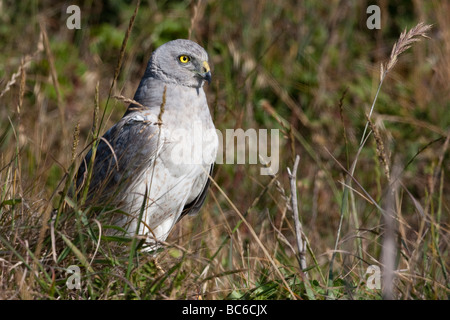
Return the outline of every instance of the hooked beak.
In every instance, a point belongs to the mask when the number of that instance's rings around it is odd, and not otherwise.
[[[202,72],[198,74],[202,77],[202,79],[208,82],[209,85],[211,82],[211,77],[212,77],[209,64],[205,61],[203,61]]]

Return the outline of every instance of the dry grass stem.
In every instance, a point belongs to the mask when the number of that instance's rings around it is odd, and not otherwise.
[[[158,125],[160,125],[164,122],[162,122],[162,117],[165,111],[166,97],[167,86],[164,86],[164,89],[162,98],[162,102],[160,106],[160,111],[158,115]]]
[[[80,122],[77,122],[76,126],[75,126],[73,134],[72,153],[71,162],[74,162],[76,158],[77,153],[76,151],[79,143],[80,127]]]
[[[426,32],[431,29],[431,25],[426,25],[421,22],[413,28],[408,32],[406,32],[406,29],[402,32],[398,40],[394,45],[389,60],[385,65],[381,64],[380,75],[380,81],[367,118],[371,118],[381,87],[386,76],[392,69],[394,67],[398,60],[399,55],[411,47],[412,44],[420,39],[417,37],[421,37],[428,38]],[[366,134],[369,123],[367,121],[360,143],[360,148],[363,147]],[[356,164],[357,159],[356,157],[355,164]]]
[[[294,220],[295,228],[295,232],[298,251],[298,258],[301,270],[305,270],[307,266],[306,263],[306,242],[302,239],[304,239],[304,235],[302,225],[300,221],[299,216],[297,198],[297,193],[296,178],[298,166],[300,158],[297,154],[294,164],[292,172],[288,167],[287,169],[290,183],[291,191],[291,206]],[[306,277],[308,275],[305,273]]]
[[[5,93],[7,93],[16,82],[17,78],[23,79],[22,78],[22,76],[25,71],[29,66],[31,62],[40,50],[38,50],[32,55],[28,55],[21,59],[21,63],[19,67],[18,71],[12,74],[10,80],[6,83],[5,87],[0,93],[0,98],[2,98]]]
[[[117,81],[120,71],[125,53],[126,48],[128,41],[130,35],[140,6],[140,0],[137,0],[137,1],[133,14],[130,19],[129,23],[124,39],[123,39],[120,51],[119,56],[114,73],[114,77],[109,91],[108,97],[111,96],[112,91]]]
[[[132,104],[133,104],[139,107],[140,108],[135,108],[131,110],[143,110],[147,109],[147,107],[136,101],[132,99],[124,97],[125,96],[120,95],[116,95],[112,97],[114,98],[125,103]]]
[[[367,115],[367,120],[369,124],[369,126],[374,135],[375,140],[376,144],[376,151],[380,164],[384,170],[386,176],[389,182],[390,180],[390,175],[389,160],[385,150],[384,143],[380,133],[377,127]]]
[[[60,122],[61,120],[62,135],[64,140],[67,141],[68,136],[65,116],[63,103],[63,99],[58,78],[58,75],[55,64],[55,59],[51,48],[50,43],[46,29],[43,21],[40,22],[40,27],[43,44],[49,65],[50,69],[50,73],[54,89],[56,93],[57,105],[59,112]]]
[[[194,6],[193,9],[193,13],[190,22],[190,26],[188,32],[188,39],[193,40],[193,33],[195,29],[197,23],[202,15],[204,10],[205,4],[203,0],[198,0]]]
[[[385,65],[381,64],[381,78],[384,78],[385,74],[389,73],[395,65],[397,63],[399,55],[409,49],[413,43],[419,41],[421,37],[430,39],[429,38],[426,33],[431,29],[432,25],[426,25],[422,22],[413,27],[410,31],[406,32],[406,29],[402,32],[398,40],[394,45],[391,52],[389,61]]]

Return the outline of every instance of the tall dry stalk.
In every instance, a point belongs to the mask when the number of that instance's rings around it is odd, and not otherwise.
[[[206,5],[206,1],[198,0],[196,4],[194,5],[193,9],[193,13],[190,22],[190,26],[188,32],[188,39],[193,40],[193,33],[196,27],[197,23],[201,18],[203,15]]]
[[[114,74],[114,76],[109,92],[108,97],[110,97],[113,89],[114,88],[118,78],[122,64],[125,52],[125,51],[131,31],[134,25],[135,19],[137,15],[140,5],[141,0],[137,0],[136,6],[132,16],[131,16],[127,30],[127,31],[123,40],[122,43],[119,55]]]
[[[118,60],[115,68],[114,75],[109,91],[107,98],[106,104],[101,117],[99,126],[101,127],[103,125],[106,112],[110,98],[117,82],[122,65],[128,40],[134,25],[136,17],[138,13],[141,1],[137,0],[137,2],[133,14],[130,19],[127,31],[122,42]]]
[[[336,255],[338,251],[338,247],[340,240],[341,229],[343,221],[344,215],[347,209],[348,203],[347,199],[352,180],[356,182],[354,175],[359,156],[372,131],[366,132],[370,124],[370,120],[380,91],[383,83],[386,77],[396,64],[400,55],[412,46],[413,43],[419,41],[421,37],[428,38],[426,33],[431,29],[431,25],[425,25],[422,21],[409,31],[404,30],[397,41],[394,45],[391,52],[390,57],[387,63],[381,64],[380,81],[368,115],[367,120],[357,153],[350,169],[347,173],[348,174],[344,188],[344,191],[342,197],[342,204],[340,216],[340,220],[333,253],[330,263],[329,276],[329,284],[331,284],[333,265]],[[382,213],[384,211],[374,202],[373,202]]]
[[[33,60],[41,50],[39,49],[31,55],[27,55],[21,59],[21,63],[17,71],[13,74],[12,75],[10,79],[6,84],[4,88],[0,93],[0,98],[4,96],[4,94],[8,92],[11,88],[17,81],[17,79],[22,79],[22,76]],[[18,84],[21,85],[21,82]]]
[[[297,193],[296,178],[297,170],[300,158],[297,154],[295,161],[292,172],[288,167],[287,170],[288,171],[291,190],[291,206],[294,219],[295,230],[298,252],[298,258],[301,270],[305,270],[307,266],[306,263],[306,241],[303,239],[304,237],[302,225],[300,221],[299,216],[297,200]]]
[[[390,57],[388,62],[380,65],[380,80],[375,97],[374,98],[368,117],[370,119],[374,109],[377,98],[384,80],[389,72],[391,71],[398,61],[398,57],[404,52],[411,47],[412,44],[420,40],[420,37],[429,38],[426,33],[431,29],[431,25],[425,25],[422,21],[413,28],[410,31],[406,32],[406,28],[401,34],[398,40],[394,45],[391,52]],[[360,147],[364,144],[364,141],[366,137],[366,133],[369,125],[369,120],[366,124],[361,140]],[[354,163],[356,165],[356,158]],[[354,167],[352,171],[354,171]]]
[[[50,42],[43,19],[40,24],[41,35],[45,52],[49,65],[50,74],[56,95],[57,103],[57,108],[58,108],[61,125],[61,129],[62,133],[63,141],[68,141],[68,133],[66,124],[64,103],[63,95],[60,88],[60,84],[58,78],[58,74],[56,68],[55,58],[53,52],[51,48]]]

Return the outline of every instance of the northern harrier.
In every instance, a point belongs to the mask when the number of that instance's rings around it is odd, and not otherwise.
[[[166,43],[153,52],[134,98],[141,106],[130,104],[122,119],[107,131],[99,142],[96,151],[89,190],[89,202],[111,204],[127,213],[116,222],[131,234],[147,235],[149,243],[154,244],[154,240],[164,241],[175,224],[186,214],[194,215],[198,212],[204,201],[210,182],[208,176],[212,171],[218,147],[218,139],[208,107],[203,85],[205,81],[211,82],[211,73],[206,52],[200,45],[188,40],[175,40]],[[94,151],[90,149],[78,171],[76,181],[78,191],[85,185],[89,165]],[[147,247],[153,249],[154,245]]]

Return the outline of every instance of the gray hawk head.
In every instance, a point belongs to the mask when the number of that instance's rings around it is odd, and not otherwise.
[[[149,76],[163,81],[167,83],[172,83],[184,86],[193,87],[201,87],[205,81],[211,82],[211,74],[208,62],[208,56],[205,50],[199,45],[193,41],[182,39],[178,39],[166,43],[154,51],[151,57],[144,77]]]

